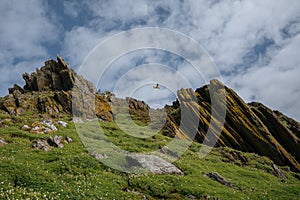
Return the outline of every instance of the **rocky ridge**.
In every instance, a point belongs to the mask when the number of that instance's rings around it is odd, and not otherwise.
[[[23,74],[23,78],[25,82],[24,88],[16,84],[11,88],[9,88],[9,93],[6,97],[0,98],[0,109],[12,115],[23,115],[28,112],[33,113],[38,113],[47,114],[55,117],[62,113],[74,114],[78,117],[91,118],[97,117],[105,121],[112,121],[113,117],[111,104],[114,94],[107,91],[103,93],[97,92],[92,83],[86,80],[75,72],[64,60],[61,56],[57,55],[57,61],[51,60],[46,61],[44,66],[30,74],[26,73]],[[137,116],[148,117],[149,107],[145,102],[130,98],[126,99],[121,99],[115,98],[114,105],[116,107],[120,107],[126,103],[129,105],[131,114]],[[73,102],[81,102],[78,104],[73,105]]]
[[[92,83],[86,80],[75,72],[58,54],[57,61],[51,60],[46,61],[43,67],[30,74],[27,73],[23,74],[23,78],[26,84],[22,87],[15,84],[12,88],[9,88],[9,94],[0,100],[0,109],[12,115],[23,115],[27,112],[39,113],[43,113],[51,115],[55,117],[61,113],[70,113],[75,112],[81,116],[88,117],[99,116],[104,118],[107,120],[112,120],[112,115],[108,108],[108,101],[104,96],[98,95],[95,96],[96,90]],[[84,104],[84,107],[73,106],[71,101],[75,98],[80,99],[84,98],[82,96],[89,102],[94,102],[94,104]],[[101,104],[95,102],[95,97],[97,102],[101,102]],[[93,105],[96,105],[96,112]]]
[[[299,132],[300,124],[277,111],[273,111],[262,104],[255,102],[247,104],[230,88],[225,86],[220,88],[224,88],[216,91],[216,96],[220,93],[226,94],[226,117],[222,132],[217,142],[216,146],[226,146],[238,150],[246,152],[251,152],[271,158],[277,165],[289,165],[293,170],[300,171],[300,141]],[[196,89],[195,94],[199,104],[193,104],[191,95],[193,91],[190,89],[183,89],[178,92],[178,100],[174,102],[172,106],[168,106],[169,114],[168,120],[166,126],[166,130],[177,130],[178,134],[173,131],[166,132],[173,137],[176,135],[182,138],[190,137],[186,132],[179,130],[180,116],[180,111],[183,105],[189,107],[191,114],[198,116],[199,120],[199,124],[195,124],[191,121],[187,121],[188,124],[181,125],[187,127],[195,126],[199,128],[194,139],[201,144],[206,137],[206,133],[210,125],[211,117],[211,101],[209,93],[209,87],[214,87],[219,88],[215,85],[224,85],[216,80],[212,80],[209,85]],[[183,104],[179,104],[180,99],[184,99]],[[213,132],[217,135],[216,130],[212,127]]]
[[[178,100],[174,101],[173,105],[164,107],[168,112],[166,123],[163,132],[167,136],[184,139],[193,138],[201,144],[206,137],[206,133],[210,125],[212,108],[209,89],[214,88],[215,90],[214,96],[219,100],[220,105],[226,103],[226,120],[220,137],[217,142],[216,146],[226,146],[246,152],[253,152],[270,158],[278,165],[289,165],[293,171],[300,171],[300,124],[294,120],[284,115],[278,111],[273,111],[260,103],[254,103],[246,104],[233,90],[225,86],[220,82],[216,80],[212,80],[209,85],[204,86],[195,90],[189,89],[182,89],[178,91]],[[134,119],[149,123],[149,113],[151,109],[145,102],[130,98],[124,99],[115,98],[113,94],[109,92],[101,93],[96,93],[95,87],[91,83],[80,76],[59,56],[57,56],[57,61],[53,60],[46,61],[44,66],[31,74],[24,73],[23,77],[26,83],[24,87],[16,85],[9,89],[9,94],[0,99],[0,110],[15,115],[24,115],[29,112],[34,113],[43,113],[51,115],[53,117],[57,116],[61,113],[66,113],[71,114],[75,112],[77,116],[81,116],[87,118],[93,118],[96,116],[105,121],[113,121],[114,117],[111,103],[114,102],[114,106],[122,108],[124,105],[128,105],[130,113]],[[193,120],[186,120],[182,127],[185,128],[179,128],[181,120],[181,110],[184,106],[190,114],[197,117],[200,121],[195,125]],[[197,132],[195,138],[188,134],[188,130],[192,127],[196,128]],[[77,106],[73,104],[74,99],[79,101],[84,100],[90,103]],[[226,95],[226,102],[221,99],[222,95]],[[217,133],[217,129],[212,128],[213,132]],[[195,96],[197,100],[192,99]]]

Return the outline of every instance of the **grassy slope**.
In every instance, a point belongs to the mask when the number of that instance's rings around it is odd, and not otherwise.
[[[0,134],[9,144],[0,147],[0,199],[76,199],[141,199],[144,195],[150,199],[162,198],[177,199],[188,199],[190,194],[200,199],[208,196],[223,199],[298,199],[300,195],[300,182],[291,172],[283,171],[289,179],[283,182],[272,173],[271,162],[268,158],[246,153],[240,153],[249,160],[244,166],[240,160],[231,160],[227,157],[233,150],[225,148],[214,149],[209,155],[201,160],[196,153],[201,145],[195,144],[178,160],[174,164],[184,172],[185,176],[147,174],[143,175],[135,175],[123,173],[110,169],[90,155],[83,145],[72,122],[65,128],[60,127],[58,132],[53,134],[73,137],[74,142],[67,144],[63,149],[55,148],[48,152],[31,149],[31,140],[46,136],[30,134],[19,129],[24,124],[29,124],[35,120],[31,117],[23,118],[15,117],[12,122],[5,121],[7,128],[0,128]],[[112,141],[121,148],[131,151],[144,151],[156,149],[170,139],[159,134],[148,139],[135,139],[122,132],[113,122],[100,122],[101,126]],[[240,189],[229,188],[207,178],[203,175],[212,171],[216,171]],[[1,114],[1,119],[8,118]],[[68,121],[68,117],[62,120]]]

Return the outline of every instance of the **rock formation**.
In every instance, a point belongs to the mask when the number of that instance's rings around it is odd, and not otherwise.
[[[26,83],[23,88],[15,84],[12,88],[9,88],[9,94],[0,100],[0,109],[14,115],[22,115],[29,111],[32,113],[46,113],[54,116],[63,113],[69,113],[76,112],[79,116],[88,117],[100,116],[107,120],[112,120],[112,115],[109,109],[108,102],[106,99],[96,95],[95,88],[92,83],[86,80],[75,72],[60,56],[57,56],[57,61],[51,60],[46,61],[44,66],[31,74],[26,73],[22,75]],[[74,98],[87,101],[89,103],[73,107],[72,103]],[[95,103],[97,107],[95,112],[94,107]]]
[[[292,170],[300,171],[300,124],[294,120],[284,115],[278,111],[273,111],[260,103],[253,103],[247,104],[231,89],[223,85],[220,81],[212,80],[209,85],[204,86],[195,90],[191,89],[182,89],[178,91],[178,100],[174,101],[173,104],[164,108],[168,113],[165,126],[162,131],[165,135],[182,139],[193,138],[201,144],[206,137],[206,133],[209,126],[217,139],[217,128],[210,124],[212,111],[216,111],[217,115],[214,121],[219,124],[219,117],[223,114],[218,112],[218,107],[226,103],[226,120],[222,130],[222,134],[218,139],[216,146],[227,146],[240,151],[249,152],[253,152],[270,158],[278,165],[289,165]],[[17,85],[9,89],[9,94],[0,99],[0,110],[15,115],[21,115],[29,113],[44,113],[55,116],[61,113],[75,114],[76,117],[92,118],[97,117],[105,121],[112,121],[116,112],[124,112],[124,109],[128,109],[131,116],[135,121],[139,121],[143,124],[150,122],[149,113],[155,111],[148,106],[145,102],[130,98],[124,99],[116,98],[111,92],[100,93],[96,93],[95,87],[91,83],[80,76],[58,55],[57,61],[51,60],[45,62],[45,66],[33,73],[23,75],[26,84],[23,88]],[[216,109],[211,107],[210,90],[214,90],[213,94],[217,101]],[[186,111],[184,121],[182,118],[183,107]],[[191,135],[191,130],[195,130],[196,135]],[[74,105],[74,101],[83,103]],[[226,101],[220,97],[226,96]],[[191,118],[196,117],[197,121]],[[239,155],[233,155],[234,158]]]
[[[46,151],[50,151],[51,149],[51,147],[59,148],[63,148],[65,143],[66,144],[67,144],[73,141],[72,140],[70,137],[65,137],[56,135],[53,137],[51,136],[47,138],[36,140],[33,141],[31,146],[32,148],[41,150]]]
[[[271,158],[277,165],[289,165],[293,170],[300,171],[300,138],[299,132],[300,128],[299,123],[285,116],[277,111],[273,111],[260,103],[254,103],[246,104],[231,88],[225,87],[216,93],[226,93],[226,120],[220,137],[217,142],[216,146],[226,146],[246,152],[253,152]],[[186,120],[186,124],[183,124],[182,127],[199,127],[194,140],[202,143],[206,135],[207,130],[210,125],[211,115],[211,102],[209,92],[210,85],[217,85],[222,83],[213,79],[212,84],[196,89],[195,93],[190,89],[181,89],[178,94],[178,99],[184,99],[183,104],[181,106],[178,100],[174,102],[172,106],[166,106],[170,113],[165,127],[167,136],[175,136],[182,138],[191,137],[186,131],[179,129],[181,118],[180,114],[182,106],[184,106],[190,107],[190,111],[192,115],[198,116],[199,120],[199,124],[194,124],[193,120]],[[192,93],[196,95],[198,103],[196,105],[191,103]]]

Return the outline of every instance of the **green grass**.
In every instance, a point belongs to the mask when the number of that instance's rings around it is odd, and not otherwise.
[[[31,148],[31,141],[37,139],[50,136],[48,135],[37,135],[29,133],[20,129],[23,124],[30,124],[38,119],[32,116],[22,117],[13,117],[1,114],[0,119],[12,118],[12,121],[7,121],[8,128],[0,128],[0,134],[9,144],[0,147],[0,199],[142,199],[143,195],[150,199],[188,199],[192,195],[198,199],[206,197],[225,199],[299,199],[300,193],[300,181],[294,177],[292,172],[283,171],[289,180],[284,181],[278,178],[273,174],[271,166],[272,160],[254,154],[238,152],[228,148],[221,148],[215,149],[204,158],[200,159],[197,153],[201,147],[195,142],[174,164],[184,172],[185,176],[167,175],[155,175],[150,173],[141,175],[128,174],[109,168],[89,154],[92,149],[101,151],[107,148],[101,139],[105,138],[113,143],[117,148],[132,152],[147,152],[155,150],[171,141],[161,133],[145,138],[136,138],[125,133],[113,122],[89,122],[75,125],[85,131],[85,135],[79,136],[76,131],[74,124],[70,122],[70,117],[66,116],[62,119],[69,122],[67,128],[59,127],[59,131],[51,134],[71,137],[74,141],[61,149],[55,148],[48,152],[37,150]],[[238,189],[229,188],[207,178],[205,173],[216,171],[229,181],[236,185]],[[231,152],[236,152],[247,158],[248,162],[244,163],[237,159],[230,159]],[[82,141],[88,141],[92,147],[86,149]],[[103,135],[98,132],[99,124],[103,130]],[[118,160],[125,166],[126,160]],[[125,125],[129,122],[124,121]]]

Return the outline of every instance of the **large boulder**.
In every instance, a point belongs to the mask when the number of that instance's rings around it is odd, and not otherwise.
[[[147,171],[156,174],[172,174],[183,175],[183,172],[175,166],[174,165],[155,155],[137,154],[133,155],[128,155],[126,158],[130,166],[137,170]]]

